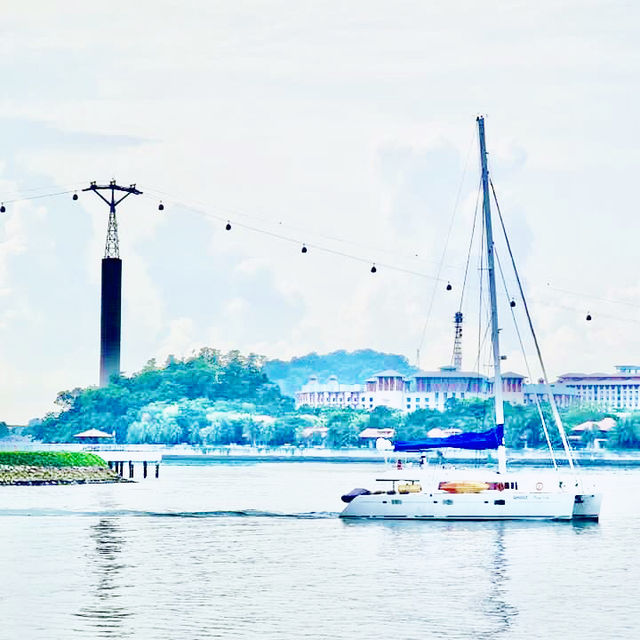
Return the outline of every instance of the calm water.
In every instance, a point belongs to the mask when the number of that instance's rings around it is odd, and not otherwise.
[[[640,636],[640,470],[607,470],[588,474],[598,477],[607,495],[600,524],[527,523],[342,522],[337,518],[339,495],[381,469],[370,465],[261,463],[244,465],[163,466],[161,477],[130,485],[55,487],[0,487],[0,637],[9,639],[142,638],[353,638],[394,640],[436,638],[636,638]]]

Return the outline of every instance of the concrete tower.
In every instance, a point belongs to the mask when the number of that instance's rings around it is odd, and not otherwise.
[[[100,387],[108,384],[112,376],[120,374],[121,324],[122,262],[120,258],[116,211],[116,206],[131,194],[140,195],[141,191],[137,190],[135,184],[125,187],[119,185],[113,180],[107,185],[97,185],[94,181],[85,191],[94,191],[109,207],[109,218],[104,258],[102,259],[101,280],[101,319],[100,342]],[[110,199],[103,196],[101,191],[110,191]],[[116,192],[124,193],[116,199]]]

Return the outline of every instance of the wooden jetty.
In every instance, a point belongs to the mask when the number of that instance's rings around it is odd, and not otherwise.
[[[116,471],[121,477],[135,478],[136,466],[144,479],[151,475],[156,478],[159,478],[162,455],[160,451],[131,450],[132,449],[106,449],[100,448],[96,453],[106,461],[110,468]]]

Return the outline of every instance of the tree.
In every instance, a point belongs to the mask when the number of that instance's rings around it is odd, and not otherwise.
[[[610,435],[610,442],[614,447],[625,448],[640,448],[640,413],[636,412],[628,417],[618,422],[616,426],[612,431]]]
[[[266,361],[264,370],[271,380],[277,382],[284,393],[292,394],[308,381],[310,375],[317,375],[320,380],[324,381],[331,375],[336,375],[341,383],[356,384],[376,373],[383,370],[393,369],[404,375],[409,375],[417,370],[409,364],[405,356],[380,352],[369,349],[364,349],[351,352],[340,350],[324,355],[313,353],[293,358],[289,361],[277,360]]]
[[[281,416],[293,412],[293,399],[282,395],[278,387],[269,381],[263,370],[263,358],[254,354],[245,357],[236,350],[223,354],[214,349],[205,348],[196,355],[182,359],[170,356],[162,368],[151,359],[140,372],[128,377],[115,378],[104,388],[91,387],[60,392],[56,400],[60,411],[46,415],[41,423],[30,426],[27,433],[38,439],[50,442],[71,442],[75,433],[94,427],[109,432],[116,430],[116,441],[158,441],[162,432],[173,442],[201,442],[201,430],[209,425],[205,412],[215,401],[245,401],[253,404],[255,412],[267,415]],[[171,428],[163,421],[164,431],[142,424],[141,411],[157,402],[179,405],[179,409]],[[218,432],[224,441],[243,441],[242,426],[235,425]],[[130,438],[127,430],[135,423],[137,425]],[[266,432],[258,437],[262,440],[271,437]],[[210,403],[206,407],[201,404],[202,400]]]
[[[327,432],[326,443],[330,448],[339,448],[353,446],[358,446],[362,444],[359,438],[360,433],[364,427],[367,418],[358,411],[347,409],[342,410],[334,410],[327,414],[326,419]]]
[[[296,444],[300,441],[302,430],[309,425],[309,420],[297,414],[278,418],[273,425],[272,435],[269,444],[276,446],[280,446],[290,444]]]

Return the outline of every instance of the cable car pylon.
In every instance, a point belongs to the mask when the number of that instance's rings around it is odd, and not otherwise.
[[[101,284],[101,316],[100,339],[100,386],[107,386],[113,375],[120,376],[121,323],[122,262],[120,258],[116,208],[122,201],[130,195],[141,195],[135,184],[125,187],[117,184],[115,180],[111,180],[108,185],[98,185],[95,181],[82,191],[94,191],[109,207],[109,215],[104,257],[102,261]],[[104,197],[103,192],[110,192],[110,198]]]

